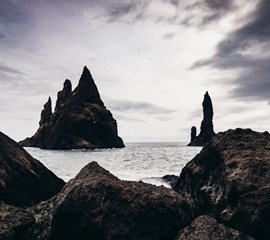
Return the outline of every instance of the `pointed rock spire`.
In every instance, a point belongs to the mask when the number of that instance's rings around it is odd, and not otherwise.
[[[52,107],[51,98],[49,97],[47,102],[44,104],[44,108],[41,113],[41,118],[39,123],[40,127],[42,124],[49,123],[51,119],[52,115]]]
[[[123,140],[118,136],[117,123],[112,114],[104,105],[101,99],[97,88],[89,70],[85,66],[78,85],[73,92],[70,80],[65,80],[64,85],[62,90],[58,92],[58,96],[54,113],[52,115],[51,106],[51,98],[45,105],[41,115],[40,126],[35,134],[31,137],[19,142],[22,146],[43,148],[48,149],[78,149],[83,148],[87,149],[100,148],[119,148],[124,147]]]
[[[202,104],[203,108],[203,119],[201,123],[201,130],[199,135],[194,139],[187,145],[191,146],[203,146],[207,143],[216,135],[213,128],[213,115],[214,115],[212,103],[211,99],[207,91],[204,96],[204,99]]]
[[[192,126],[191,131],[191,141],[192,143],[195,139],[197,135],[197,130],[195,126]]]
[[[94,103],[98,103],[102,102],[100,98],[100,95],[97,88],[95,83],[89,70],[85,65],[83,72],[80,78],[79,83],[77,87],[74,91],[74,95],[79,97],[79,98],[85,102]]]
[[[63,85],[63,89],[62,90],[58,92],[57,97],[56,105],[55,107],[55,111],[63,106],[66,100],[70,97],[72,90],[72,85],[70,80],[66,79]]]

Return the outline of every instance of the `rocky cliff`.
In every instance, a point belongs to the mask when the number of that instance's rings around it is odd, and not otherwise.
[[[65,183],[57,177],[40,162],[32,157],[18,144],[7,136],[0,132],[0,201],[13,205],[23,207],[31,206],[48,199],[60,191]]]
[[[63,90],[59,91],[54,112],[52,114],[51,99],[45,104],[41,114],[40,125],[36,133],[31,137],[19,142],[23,147],[37,147],[47,149],[76,149],[83,148],[87,149],[100,148],[117,148],[124,147],[124,144],[122,140],[118,135],[117,124],[110,111],[106,109],[101,99],[97,88],[89,70],[85,66],[78,85],[72,92],[72,86],[70,80],[65,80]]]
[[[215,133],[213,127],[213,115],[214,115],[212,103],[211,99],[207,91],[204,96],[204,99],[202,104],[203,108],[203,119],[201,123],[201,127],[200,132],[198,136],[196,136],[196,128],[194,127],[191,128],[191,142],[187,145],[190,146],[203,146],[211,140],[215,135]]]

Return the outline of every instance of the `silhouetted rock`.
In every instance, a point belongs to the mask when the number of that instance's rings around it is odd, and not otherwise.
[[[8,204],[22,207],[31,206],[40,202],[48,199],[60,191],[65,183],[57,177],[40,162],[32,157],[18,144],[7,136],[0,132],[0,201],[3,201]]]
[[[189,201],[189,205],[194,209],[194,216],[204,214],[210,214],[227,226],[243,231],[255,238],[263,240],[269,239],[270,232],[270,137],[268,134],[255,132],[250,129],[239,129],[231,130],[217,134],[202,150],[193,160],[188,163],[181,173],[179,179],[175,188],[183,197]]]
[[[98,90],[88,69],[85,66],[78,85],[73,92],[70,80],[66,80],[64,84],[63,90],[58,92],[58,96],[54,113],[49,115],[51,107],[50,100],[45,105],[41,115],[40,126],[36,133],[31,138],[27,138],[19,143],[25,147],[37,147],[47,149],[76,149],[83,148],[87,149],[100,148],[117,148],[124,147],[124,144],[122,140],[118,135],[117,124],[110,111],[106,109],[100,97]]]
[[[57,99],[55,109],[55,111],[57,111],[61,108],[64,107],[66,101],[71,95],[72,89],[72,85],[70,81],[71,80],[66,79],[64,83],[63,90],[59,91],[57,95]]]
[[[174,188],[178,180],[178,176],[174,175],[166,175],[162,177],[162,181],[163,180],[169,184],[172,188]]]
[[[200,134],[196,137],[194,139],[194,129],[191,129],[191,142],[187,145],[190,146],[203,146],[206,144],[216,135],[213,129],[213,108],[211,99],[207,91],[205,95],[204,94],[204,99],[202,104],[203,108],[203,121],[202,119]]]
[[[42,125],[50,122],[52,115],[52,109],[51,102],[51,98],[49,97],[48,101],[45,103],[44,108],[41,113],[41,118],[39,123],[40,127]]]
[[[185,227],[191,220],[191,211],[187,206],[185,201],[177,193],[170,189],[164,187],[160,187],[140,182],[121,181],[94,162],[92,162],[82,169],[76,177],[67,183],[61,192],[55,197],[32,208],[31,211],[35,219],[39,219],[36,225],[31,230],[34,239],[61,239],[69,240],[78,239],[83,240],[90,239],[94,240],[125,239],[129,239],[152,240],[150,239],[170,240],[174,239],[181,228]]]
[[[204,215],[199,217],[192,222],[191,225],[181,230],[175,240],[253,240],[253,238],[244,233],[238,231],[234,229],[228,228],[219,223],[213,218],[209,216]]]
[[[191,131],[191,141],[192,143],[195,139],[197,135],[197,130],[195,126],[192,126]]]

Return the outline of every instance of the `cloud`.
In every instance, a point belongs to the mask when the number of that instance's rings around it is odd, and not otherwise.
[[[3,73],[8,73],[15,74],[26,75],[26,74],[14,68],[7,66],[3,63],[0,63],[0,74]]]
[[[175,112],[174,110],[167,108],[162,107],[157,105],[145,102],[141,102],[126,100],[117,100],[111,99],[106,102],[110,103],[108,104],[109,108],[113,110],[113,111],[124,112],[133,112],[144,113],[153,115],[166,114],[170,114]]]
[[[244,25],[231,33],[217,45],[216,52],[210,59],[203,59],[194,63],[191,68],[192,69],[207,66],[226,71],[235,71],[238,75],[230,80],[227,84],[233,84],[234,88],[230,92],[230,97],[238,98],[242,100],[265,101],[269,101],[270,91],[270,53],[266,50],[270,48],[270,1],[260,0],[257,5],[256,8],[251,15],[247,16],[246,20]]]

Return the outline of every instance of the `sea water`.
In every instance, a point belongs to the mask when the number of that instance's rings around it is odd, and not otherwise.
[[[161,179],[164,175],[171,174],[179,176],[182,169],[194,156],[200,152],[201,147],[188,147],[183,143],[126,143],[126,147],[119,149],[106,149],[84,150],[44,150],[37,148],[25,148],[33,157],[41,161],[42,163],[59,177],[66,181],[67,181],[76,176],[82,168],[90,162],[95,161],[101,166],[106,169],[119,178],[123,180],[141,181],[157,185],[169,186]]]

